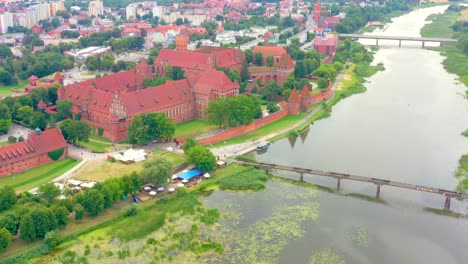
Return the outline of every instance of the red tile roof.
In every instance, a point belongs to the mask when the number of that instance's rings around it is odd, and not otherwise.
[[[200,94],[204,94],[209,95],[212,90],[217,89],[216,91],[221,93],[229,91],[239,86],[236,82],[232,82],[224,72],[217,70],[212,69],[204,72],[196,82],[193,88],[193,92]]]
[[[255,46],[253,49],[253,53],[261,53],[265,59],[267,56],[278,57],[282,56],[283,54],[287,54],[287,52],[283,47],[279,46]]]
[[[300,101],[300,99],[296,89],[294,88],[291,93],[288,99],[288,102],[293,103],[299,103]]]
[[[31,81],[39,80],[39,78],[37,76],[33,75],[29,77],[28,80]]]
[[[37,153],[40,154],[51,152],[51,151],[67,147],[67,144],[63,136],[60,132],[58,128],[54,128],[43,131],[40,135],[34,134],[30,134],[27,139],[26,143],[36,150]]]
[[[184,68],[199,68],[199,66],[210,64],[209,62],[212,58],[212,54],[207,54],[189,51],[172,50],[168,49],[162,49],[159,54],[155,61],[155,65],[159,65],[162,62],[167,62],[169,65]]]
[[[307,85],[304,85],[300,94],[301,97],[310,97],[311,95],[309,88]]]
[[[25,142],[20,142],[9,145],[0,148],[0,166],[4,166],[4,163],[10,164],[12,160],[21,160],[25,159],[30,158],[36,155],[34,149]]]
[[[325,46],[336,46],[337,44],[337,39],[336,37],[328,38],[324,38],[317,36],[314,40],[314,45]]]
[[[231,48],[212,47],[208,46],[203,46],[198,49],[195,52],[203,53],[208,54],[214,54],[216,63],[217,66],[222,68],[231,66],[239,64],[242,64],[243,60],[243,57],[241,52],[239,49]]]
[[[56,72],[54,76],[54,80],[59,81],[59,80],[63,80],[64,78],[64,77],[60,72]]]
[[[288,54],[284,54],[280,57],[278,65],[279,66],[287,68],[294,68],[295,66],[294,62],[290,55]]]
[[[186,78],[181,80],[173,81],[168,81],[166,84],[158,86],[121,94],[122,105],[126,111],[127,116],[133,116],[137,114],[145,113],[163,110],[162,109],[185,103],[186,98],[191,96],[190,86]]]
[[[124,71],[94,79],[89,80],[79,83],[86,85],[91,85],[96,88],[100,90],[113,92],[126,90],[128,88],[136,85],[135,73],[132,69],[128,71]]]
[[[39,103],[37,104],[37,108],[40,109],[45,109],[47,105],[46,106],[45,102],[41,99]]]

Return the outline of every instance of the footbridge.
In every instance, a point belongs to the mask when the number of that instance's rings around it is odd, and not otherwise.
[[[450,209],[451,198],[464,199],[468,199],[468,195],[460,192],[451,191],[429,186],[418,185],[407,183],[376,178],[348,174],[326,171],[281,165],[269,163],[259,162],[233,161],[236,163],[245,166],[256,166],[268,172],[272,170],[279,170],[299,173],[300,181],[303,181],[303,175],[306,174],[322,176],[337,179],[337,189],[340,189],[341,180],[347,180],[370,183],[376,185],[376,195],[379,197],[382,185],[390,186],[405,189],[422,192],[435,193],[446,197],[445,202],[444,209]]]
[[[427,42],[437,42],[441,44],[442,45],[446,43],[453,42],[457,42],[457,40],[456,39],[444,38],[438,38],[416,37],[394,36],[385,36],[371,35],[349,34],[339,34],[339,38],[341,39],[350,38],[354,40],[361,39],[372,39],[376,40],[376,46],[378,46],[379,40],[398,40],[399,42],[399,47],[401,47],[402,40],[403,41],[413,41],[422,42],[422,46],[424,49],[426,41]]]

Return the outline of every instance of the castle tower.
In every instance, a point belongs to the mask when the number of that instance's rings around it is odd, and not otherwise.
[[[291,93],[288,99],[288,113],[291,115],[298,115],[300,111],[300,107],[301,101],[298,93],[296,89],[297,88],[294,88]]]
[[[318,24],[320,22],[321,12],[321,5],[320,0],[317,0],[317,2],[314,7],[313,16],[313,18],[314,22]]]
[[[311,95],[309,88],[306,83],[302,89],[302,90],[300,94],[301,103],[300,107],[301,111],[309,111],[312,104]]]
[[[146,60],[142,60],[139,65],[135,68],[136,80],[136,85],[137,83],[136,89],[143,89],[144,87],[144,80],[147,78],[152,78],[152,66],[147,63]]]
[[[189,50],[188,49],[189,38],[188,36],[184,34],[181,34],[176,37],[176,50],[185,51]]]

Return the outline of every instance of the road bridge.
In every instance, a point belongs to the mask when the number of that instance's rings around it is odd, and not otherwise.
[[[350,34],[340,34],[337,36],[341,39],[350,38],[354,40],[359,39],[375,39],[376,41],[376,46],[378,46],[379,40],[398,40],[399,42],[399,47],[401,47],[402,40],[403,41],[415,41],[422,42],[422,46],[424,49],[426,41],[427,42],[438,42],[442,45],[446,43],[453,42],[457,42],[457,40],[456,39],[444,38],[438,38],[416,37],[394,36],[386,36],[372,35]]]
[[[379,197],[382,185],[390,186],[400,188],[423,192],[433,193],[442,195],[446,197],[444,208],[446,210],[450,209],[451,198],[464,199],[468,199],[468,195],[463,193],[433,187],[388,180],[348,174],[326,171],[325,171],[296,167],[274,164],[270,163],[258,162],[234,161],[238,164],[245,166],[256,166],[268,172],[272,170],[278,170],[294,172],[298,173],[300,177],[300,181],[303,181],[303,175],[308,174],[322,176],[337,179],[337,189],[340,189],[341,180],[347,180],[371,183],[376,185],[376,195]]]

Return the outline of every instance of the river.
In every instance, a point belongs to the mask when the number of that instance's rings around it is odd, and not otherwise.
[[[375,185],[342,181],[340,192],[326,191],[327,187],[334,189],[337,183],[331,179],[314,176],[304,176],[306,181],[325,188],[315,189],[278,181],[270,181],[264,191],[244,194],[217,191],[205,199],[205,204],[231,216],[222,221],[222,228],[230,229],[223,234],[237,232],[237,239],[254,237],[258,240],[248,240],[251,246],[234,243],[241,251],[227,250],[221,259],[225,262],[231,262],[233,255],[244,253],[245,259],[236,259],[236,263],[270,262],[285,263],[309,263],[309,259],[321,252],[330,261],[322,263],[339,263],[340,258],[347,263],[468,263],[468,219],[439,214],[444,204],[444,197],[440,195],[403,190],[382,186],[380,200],[375,200]],[[454,189],[458,183],[454,176],[460,156],[468,151],[468,141],[459,134],[466,129],[468,124],[468,105],[463,97],[464,87],[456,81],[456,76],[445,71],[441,63],[444,58],[436,52],[420,48],[420,43],[403,42],[402,48],[398,48],[398,41],[381,41],[379,50],[375,53],[375,63],[382,62],[386,69],[368,79],[366,92],[346,99],[334,106],[331,117],[315,123],[310,130],[296,139],[284,139],[272,144],[267,153],[256,156],[259,160],[309,168],[341,172],[450,189]],[[370,33],[380,35],[419,36],[419,29],[426,23],[425,19],[429,14],[445,11],[446,5],[417,10],[394,19],[385,31]],[[291,212],[281,218],[275,212],[285,212],[285,208],[294,207],[301,212],[314,212],[319,217],[295,215]],[[452,211],[466,213],[468,203],[452,200]],[[230,238],[224,238],[224,243],[230,245]],[[285,228],[291,228],[295,232],[287,233]],[[271,222],[275,222],[280,226],[273,227]],[[298,175],[288,174],[297,180]]]

